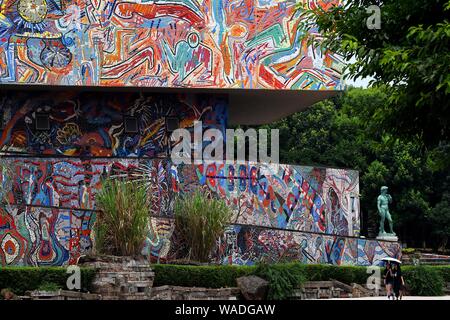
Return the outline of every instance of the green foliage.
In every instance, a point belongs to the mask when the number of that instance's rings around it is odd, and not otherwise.
[[[406,267],[402,268],[404,280],[409,286],[412,295],[423,296],[438,296],[443,294],[444,279],[439,269],[433,267],[420,265],[413,267]]]
[[[369,6],[374,4],[372,0],[350,0],[326,13],[317,8],[304,14],[317,23],[320,32],[326,39],[320,44],[344,56],[345,61],[356,61],[348,65],[348,74],[352,77],[372,77],[376,85],[390,84],[388,104],[381,105],[375,119],[380,126],[393,133],[410,137],[420,136],[428,146],[437,146],[443,141],[448,141],[450,137],[450,115],[448,111],[450,107],[450,75],[449,71],[450,59],[450,24],[449,20],[450,0],[417,1],[413,0],[388,0],[377,3],[381,10],[381,29],[367,29],[366,23],[371,13],[366,11]]]
[[[284,300],[293,295],[294,289],[298,288],[302,285],[305,280],[304,274],[298,272],[294,273],[290,272],[289,268],[281,268],[276,265],[263,264],[259,264],[255,272],[256,275],[268,281],[269,283],[269,289],[267,295],[267,299],[272,300]]]
[[[209,262],[209,257],[212,250],[215,246],[218,239],[224,233],[225,227],[231,221],[232,212],[223,200],[210,198],[198,191],[197,192],[176,199],[174,208],[176,232],[189,249],[189,253],[188,258],[200,262]]]
[[[416,252],[417,251],[413,248],[403,248],[402,251],[403,254],[412,254]]]
[[[280,129],[280,163],[288,163],[349,168],[360,170],[360,201],[364,234],[373,237],[377,235],[379,218],[376,207],[376,200],[382,185],[388,185],[394,202],[390,205],[395,231],[408,246],[421,247],[425,241],[434,247],[443,246],[448,231],[447,227],[450,222],[450,217],[447,213],[450,206],[444,195],[450,188],[445,182],[449,169],[437,168],[433,154],[420,138],[399,138],[381,127],[375,120],[382,106],[389,105],[389,91],[382,88],[359,89],[353,88],[338,97],[318,103],[302,113],[295,114],[265,127]],[[373,233],[368,234],[369,227]]]
[[[102,186],[102,188],[96,197],[96,202],[97,206],[101,211],[97,216],[97,220],[95,229],[96,237],[96,248],[99,253],[130,256],[138,255],[140,252],[148,231],[149,211],[149,203],[146,190],[144,186],[139,185],[135,182],[129,182],[117,180],[106,180]]]
[[[332,279],[348,284],[352,283],[356,283],[363,284],[366,282],[368,275],[366,271],[366,267],[356,266],[344,266],[322,265],[304,265],[306,277],[309,281],[326,281]]]
[[[326,281],[333,279],[348,284],[354,283],[365,284],[369,275],[366,267],[356,266],[310,265],[294,262],[281,264],[250,266],[195,266],[158,264],[151,266],[155,272],[154,286],[172,285],[179,286],[191,286],[212,288],[235,287],[237,278],[250,275],[256,275],[266,279],[270,283],[268,299],[286,299],[295,287],[300,287],[306,281]],[[450,266],[403,266],[402,270],[405,281],[413,290],[413,294],[440,295],[442,288],[442,281],[450,282]]]
[[[450,234],[450,175],[449,175],[444,185],[444,192],[440,200],[435,207],[431,209],[428,213],[428,219],[433,226],[432,233],[440,239],[439,248],[444,250],[448,243],[448,239]]]
[[[433,269],[438,271],[442,277],[445,283],[446,282],[450,282],[450,265],[445,265],[443,266],[433,266]]]
[[[390,0],[374,2],[370,0],[349,0],[327,12],[320,9],[306,10],[299,4],[299,9],[307,18],[305,28],[316,24],[324,38],[309,40],[314,44],[325,47],[344,56],[345,61],[355,61],[348,64],[347,73],[350,78],[372,78],[373,89],[365,90],[350,90],[336,103],[336,112],[327,112],[336,119],[325,121],[323,139],[328,146],[313,157],[315,162],[359,169],[361,173],[361,202],[364,221],[373,228],[373,222],[377,220],[374,199],[380,185],[390,185],[394,200],[392,210],[397,231],[408,244],[420,245],[431,240],[435,248],[444,249],[448,244],[450,218],[449,183],[444,183],[450,168],[450,49],[450,0],[417,1],[413,0]],[[379,5],[381,14],[381,29],[368,29],[366,23],[372,12],[366,12],[368,7],[374,4]],[[294,143],[286,146],[291,158],[301,159],[304,154],[307,160],[311,154],[307,143],[300,146],[306,149],[300,153]],[[347,154],[354,155],[355,160],[344,156],[332,146],[346,147]],[[345,131],[341,124],[351,125],[353,132]],[[320,114],[324,106],[320,106],[313,112]],[[336,155],[335,160],[319,153]],[[321,123],[317,122],[306,127],[315,127]],[[332,134],[334,128],[337,136]]]
[[[10,288],[15,294],[22,295],[29,290],[35,290],[44,285],[50,283],[62,288],[66,288],[66,282],[70,274],[67,274],[65,267],[0,267],[0,288]],[[95,276],[95,270],[91,268],[81,268],[81,291],[91,291],[92,287],[90,287]]]
[[[256,267],[248,266],[201,266],[179,265],[156,264],[151,266],[155,273],[154,286],[170,285],[183,286],[188,286],[215,288],[228,287],[236,287],[236,278],[249,275],[253,273]]]
[[[252,266],[202,266],[176,265],[156,264],[151,266],[155,272],[155,286],[169,285],[207,287],[211,288],[230,287],[236,286],[235,278],[248,275],[258,275],[262,277],[265,266],[270,267],[275,276],[289,274],[290,283],[296,286],[300,286],[305,281],[319,281],[333,279],[346,283],[365,283],[367,278],[366,267],[322,265],[309,265],[292,262],[279,264]]]
[[[46,291],[50,292],[57,291],[62,288],[61,287],[59,284],[53,283],[45,282],[41,284],[40,284],[37,290],[42,291]]]

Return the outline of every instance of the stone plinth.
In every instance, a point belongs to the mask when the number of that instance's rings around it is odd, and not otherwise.
[[[398,237],[394,235],[391,235],[387,234],[385,235],[378,235],[376,239],[379,240],[385,241],[398,242]]]
[[[94,294],[100,294],[104,300],[145,300],[151,298],[151,289],[153,285],[154,277],[154,273],[151,269],[148,262],[143,259],[128,257],[104,256],[96,257],[83,257],[80,261],[81,266],[94,268],[97,270],[95,278],[92,285]]]

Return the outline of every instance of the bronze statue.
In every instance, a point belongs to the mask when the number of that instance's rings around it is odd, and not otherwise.
[[[389,187],[385,186],[381,186],[381,193],[378,197],[377,202],[378,211],[381,218],[380,222],[379,235],[380,236],[394,236],[396,235],[393,230],[393,223],[391,215],[389,211],[389,205],[392,201],[392,197],[387,193]],[[388,221],[389,225],[390,233],[386,233],[385,230],[384,226],[386,218]]]

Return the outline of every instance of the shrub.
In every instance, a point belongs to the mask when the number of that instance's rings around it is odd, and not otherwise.
[[[66,268],[62,267],[0,267],[0,289],[5,288],[10,288],[15,293],[19,295],[24,295],[25,291],[38,289],[41,286],[51,283],[56,285],[62,288],[66,288],[66,282],[70,274],[66,274]],[[87,292],[92,290],[91,284],[95,276],[95,269],[91,268],[81,268],[81,291]]]
[[[450,265],[444,265],[442,266],[434,266],[433,268],[439,272],[440,273],[442,277],[444,282],[450,282]]]
[[[441,274],[437,268],[429,266],[424,266],[421,265],[412,267],[407,266],[403,268],[403,275],[405,282],[409,287],[412,295],[423,296],[438,296],[443,294],[443,290],[444,280]]]
[[[223,200],[207,197],[199,191],[176,199],[174,207],[175,221],[176,232],[187,246],[189,250],[188,259],[201,262],[208,262],[211,251],[215,246],[219,237],[225,232],[225,227],[230,221],[232,212]]]
[[[288,298],[292,296],[295,289],[301,286],[305,280],[304,274],[300,272],[290,272],[289,268],[281,268],[274,265],[263,264],[259,264],[255,272],[256,275],[267,280],[269,283],[269,289],[267,295],[267,299],[272,300],[283,300]]]
[[[96,248],[99,253],[118,255],[133,256],[140,254],[143,245],[148,231],[149,211],[149,203],[146,191],[144,186],[139,185],[135,182],[128,182],[117,180],[106,180],[96,198],[96,204],[101,211],[97,216],[97,220],[95,229],[96,237]]]
[[[416,252],[417,251],[413,248],[403,248],[402,251],[403,254],[412,254]]]
[[[55,291],[57,291],[62,288],[61,287],[59,284],[53,283],[43,282],[45,283],[40,284],[37,290],[42,291],[46,291],[50,292]]]
[[[366,267],[358,266],[309,265],[294,262],[283,264],[275,264],[267,266],[231,266],[227,265],[219,266],[201,266],[167,265],[160,264],[151,266],[155,272],[155,286],[169,285],[206,287],[210,288],[235,287],[237,278],[249,275],[256,275],[266,279],[271,283],[268,299],[283,299],[288,296],[290,291],[297,287],[301,286],[304,281],[326,281],[333,279],[349,284],[354,283],[365,284],[368,276]],[[405,281],[412,290],[413,295],[438,295],[442,293],[442,279],[448,281],[450,274],[450,266],[404,266],[402,269]]]
[[[256,268],[252,266],[234,266],[230,265],[212,266],[197,266],[175,265],[169,265],[157,264],[151,266],[155,273],[154,286],[170,285],[191,287],[190,286],[211,288],[232,287],[236,287],[236,279],[240,277],[252,274]]]

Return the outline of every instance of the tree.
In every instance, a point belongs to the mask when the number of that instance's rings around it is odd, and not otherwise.
[[[352,168],[360,171],[361,211],[363,215],[362,233],[373,237],[377,235],[379,218],[376,207],[376,200],[382,185],[388,185],[394,198],[391,208],[394,220],[394,227],[403,242],[416,247],[422,246],[424,242],[428,245],[443,243],[446,224],[433,215],[439,216],[438,211],[443,211],[449,204],[442,195],[450,188],[445,185],[443,178],[448,175],[446,169],[437,169],[435,164],[430,158],[430,153],[421,139],[416,136],[410,137],[399,137],[382,128],[374,119],[377,112],[389,102],[388,90],[381,88],[359,89],[351,88],[338,97],[318,103],[307,110],[293,115],[266,127],[280,129],[280,161],[284,163]]]
[[[437,148],[432,156],[440,158],[436,163],[445,167],[450,165],[449,139],[450,135],[450,68],[450,24],[448,18],[450,7],[450,0],[429,0],[425,1],[409,0],[350,0],[325,12],[318,8],[304,13],[310,18],[304,21],[311,21],[318,26],[321,36],[320,45],[342,55],[346,61],[356,61],[349,64],[347,69],[351,78],[372,77],[374,85],[389,85],[384,88],[389,91],[389,102],[379,107],[372,120],[380,127],[400,137],[419,137],[428,149]],[[367,11],[368,7],[375,4],[381,9],[381,29],[369,29],[365,24],[372,13]],[[315,39],[310,40],[315,43],[320,43]],[[312,25],[308,22],[308,28]]]
[[[438,238],[438,248],[441,250],[445,249],[448,243],[448,239],[450,234],[450,175],[448,175],[444,184],[445,191],[443,192],[441,200],[436,204],[436,206],[429,211],[428,218],[432,225],[433,225],[432,234]]]

